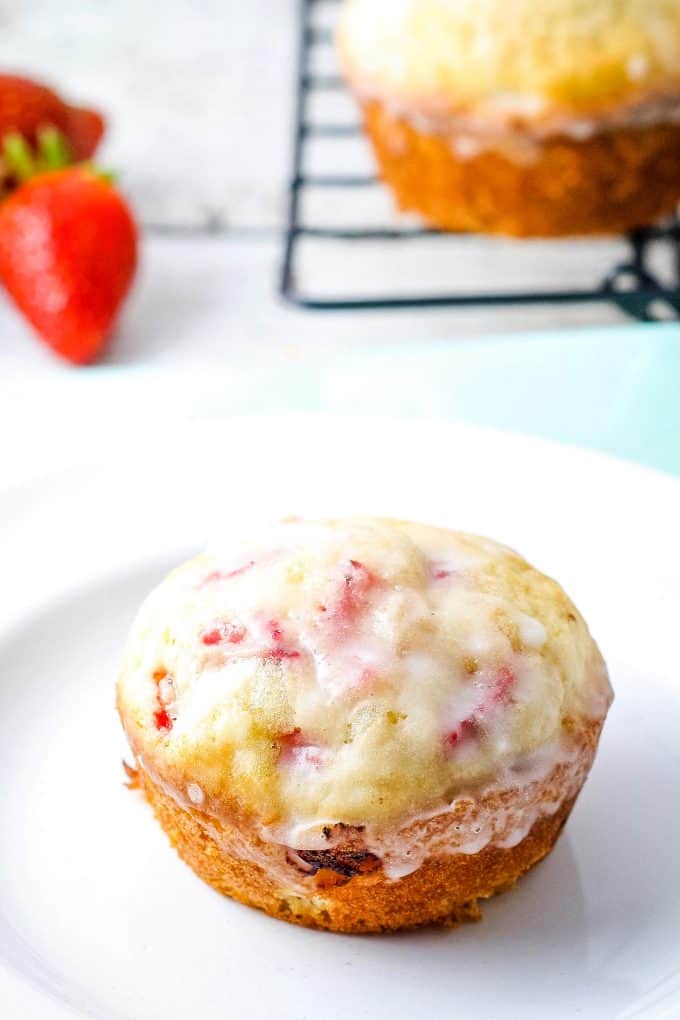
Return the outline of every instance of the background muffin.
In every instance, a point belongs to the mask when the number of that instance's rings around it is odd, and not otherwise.
[[[339,33],[341,57],[348,79],[359,99],[383,178],[392,186],[401,209],[416,211],[441,228],[539,236],[620,231],[651,222],[674,211],[680,197],[680,4],[670,0],[470,0],[345,0]]]
[[[287,522],[231,553],[199,558],[172,573],[146,601],[132,629],[118,686],[118,707],[147,795],[175,846],[197,873],[221,891],[285,919],[334,930],[374,931],[478,916],[477,900],[504,888],[551,849],[591,765],[610,695],[605,667],[581,617],[556,583],[538,573],[516,554],[487,540],[405,522],[355,519],[315,523]]]

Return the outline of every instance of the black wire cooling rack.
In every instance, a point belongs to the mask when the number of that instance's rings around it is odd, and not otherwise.
[[[346,86],[332,64],[333,22],[340,0],[298,0],[299,37],[296,77],[293,159],[284,252],[279,291],[288,302],[305,309],[342,311],[380,309],[596,303],[609,301],[640,322],[680,317],[680,221],[637,230],[621,239],[621,257],[613,257],[609,267],[589,286],[571,290],[523,287],[510,291],[469,292],[409,293],[395,287],[395,292],[345,293],[335,285],[330,294],[305,287],[300,257],[305,242],[342,245],[346,258],[354,260],[370,242],[388,241],[398,246],[417,240],[433,245],[447,245],[450,264],[455,267],[456,245],[461,259],[466,257],[460,247],[471,235],[446,233],[386,217],[384,225],[338,225],[317,217],[312,223],[304,213],[305,202],[314,192],[324,206],[323,194],[329,196],[324,208],[331,209],[331,195],[341,195],[350,207],[359,193],[383,187],[376,175],[343,170],[340,156],[340,168],[331,172],[307,172],[309,147],[319,140],[362,140],[362,128],[356,113],[347,123],[314,114],[314,110],[329,93],[342,94]],[[651,267],[651,251],[662,242],[666,248],[666,280],[662,280],[656,268]],[[512,258],[511,248],[501,250],[501,257]],[[556,241],[565,251],[572,241]],[[316,70],[331,65],[333,71]],[[362,261],[363,285],[367,283]],[[382,260],[389,258],[383,249]]]

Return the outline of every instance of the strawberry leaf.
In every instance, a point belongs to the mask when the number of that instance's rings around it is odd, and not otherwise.
[[[54,170],[64,168],[73,162],[71,147],[64,134],[52,126],[47,126],[40,129],[37,134],[38,142],[38,154],[39,166],[41,170]]]
[[[30,147],[22,135],[13,132],[6,135],[3,140],[3,159],[8,172],[21,183],[28,181],[36,172],[36,162]]]

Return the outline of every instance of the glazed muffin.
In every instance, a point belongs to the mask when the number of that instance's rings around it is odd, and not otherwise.
[[[379,519],[347,519],[321,522],[288,521],[219,554],[204,555],[175,570],[146,600],[131,630],[117,689],[117,707],[135,758],[138,780],[171,842],[197,874],[221,892],[284,920],[345,933],[382,931],[479,917],[478,901],[507,888],[552,849],[591,766],[612,693],[603,660],[582,618],[559,586],[512,551],[486,539],[407,522]]]
[[[437,228],[535,236],[617,232],[647,224],[674,212],[680,198],[680,5],[674,0],[435,0],[345,0],[338,34],[342,66],[360,102],[381,173],[402,209],[416,211]]]

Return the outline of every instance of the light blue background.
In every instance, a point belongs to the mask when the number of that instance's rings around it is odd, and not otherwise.
[[[670,324],[590,329],[376,347],[369,346],[350,352],[310,354],[308,348],[286,355],[232,358],[210,372],[103,366],[68,376],[60,398],[72,410],[79,405],[83,422],[94,421],[108,399],[115,415],[175,415],[179,409],[192,415],[261,414],[301,411],[341,414],[431,416],[545,437],[611,454],[680,475],[680,325]]]

